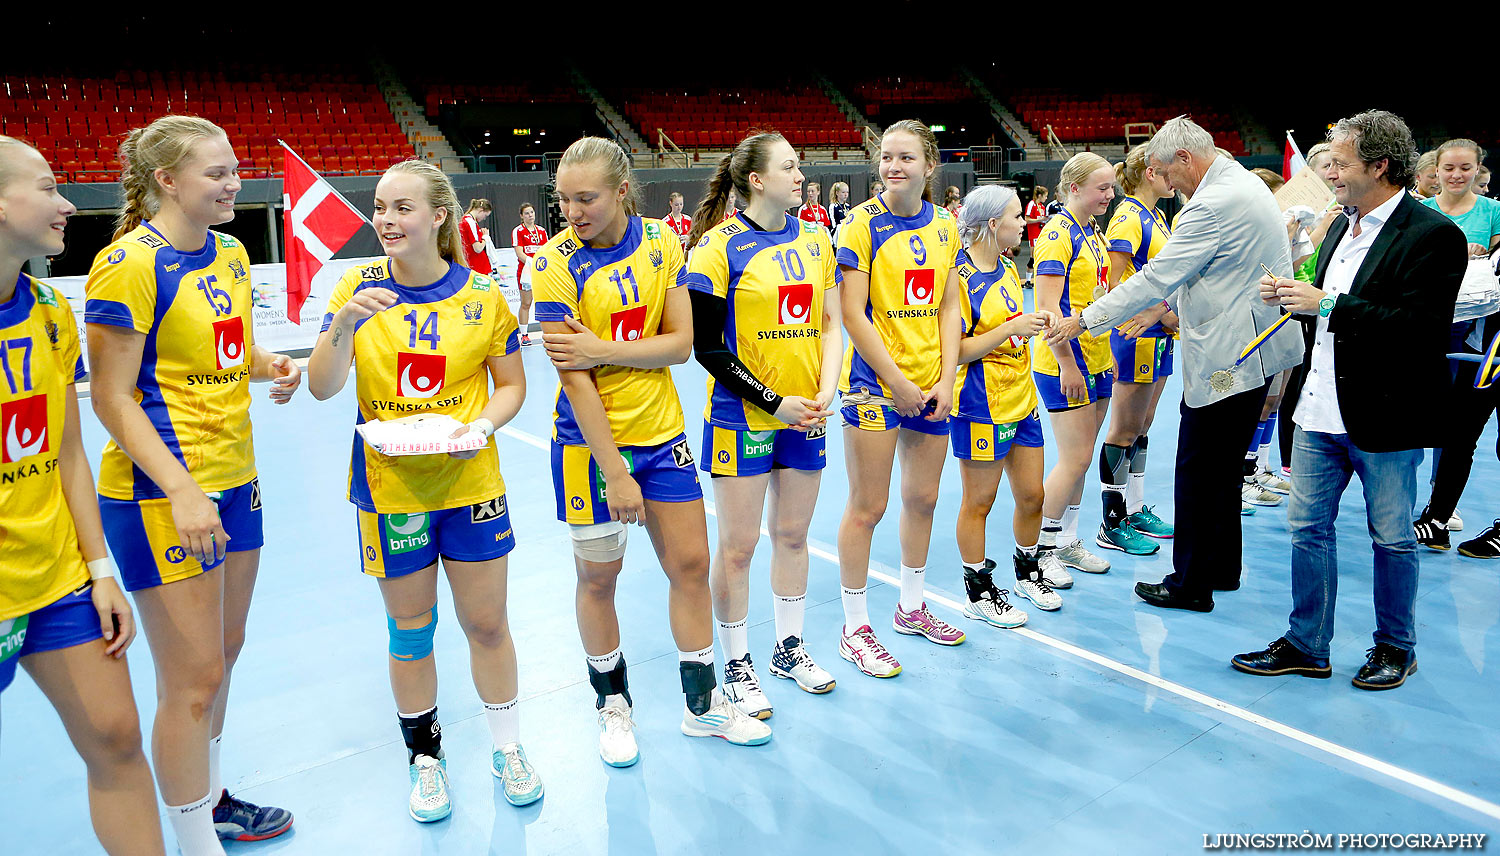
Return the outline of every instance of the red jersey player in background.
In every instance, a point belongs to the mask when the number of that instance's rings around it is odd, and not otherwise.
[[[670,213],[663,218],[664,222],[677,234],[685,252],[687,248],[687,238],[692,229],[692,218],[683,213],[684,199],[681,193],[675,191],[669,195]]]
[[[488,275],[493,271],[485,242],[489,232],[482,227],[491,214],[492,206],[487,199],[477,198],[472,200],[467,211],[460,222],[460,235],[468,267],[475,272]]]
[[[518,211],[522,223],[513,229],[511,243],[517,258],[517,269],[516,276],[520,297],[518,320],[521,333],[520,341],[523,346],[531,344],[528,334],[529,315],[532,302],[530,258],[548,241],[549,237],[545,229],[537,225],[535,207],[530,203],[523,203]]]
[[[797,215],[799,219],[822,224],[826,228],[831,230],[832,222],[826,209],[819,204],[820,184],[813,182],[808,182],[805,187],[805,202],[799,209]]]

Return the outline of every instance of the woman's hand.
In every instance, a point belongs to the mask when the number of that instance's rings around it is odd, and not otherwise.
[[[1062,363],[1060,367],[1060,390],[1064,397],[1070,401],[1086,400],[1087,396],[1087,383],[1081,371],[1071,363]]]
[[[477,434],[484,438],[487,446],[489,437],[493,435],[495,428],[492,422],[488,418],[481,417],[457,429],[450,435],[449,439],[459,439],[470,434]],[[474,458],[484,446],[466,451],[453,451],[447,454],[457,459],[466,460]]]
[[[1482,258],[1489,255],[1489,249],[1481,244],[1468,243],[1469,258]]]
[[[214,564],[223,559],[230,539],[222,525],[217,506],[208,496],[194,485],[190,491],[170,498],[173,521],[178,535],[180,545],[190,556],[206,566]]]
[[[290,356],[283,354],[275,354],[270,361],[272,384],[270,399],[277,404],[287,404],[300,387],[302,376],[302,370]]]
[[[832,413],[815,400],[793,395],[784,396],[774,415],[793,429],[803,431],[822,424]]]
[[[574,317],[570,315],[561,319],[573,333],[543,333],[544,346],[548,356],[557,369],[574,370],[585,370],[609,364],[610,346]]]
[[[639,485],[631,475],[625,474],[612,479],[606,478],[606,500],[612,519],[628,524],[644,524],[644,499]]]
[[[128,600],[114,577],[104,577],[93,581],[91,588],[91,598],[98,615],[104,639],[108,644],[105,651],[106,655],[121,659],[135,636],[134,618]]]
[[[953,384],[940,381],[937,385],[926,391],[923,395],[923,411],[926,411],[925,420],[933,422],[940,422],[948,418],[952,409],[953,395]]]
[[[380,287],[364,288],[355,293],[335,315],[334,326],[341,327],[349,327],[399,303],[399,296],[392,290]]]
[[[928,398],[927,394],[914,383],[903,377],[891,390],[895,408],[900,415],[908,417],[918,416],[926,405]]]

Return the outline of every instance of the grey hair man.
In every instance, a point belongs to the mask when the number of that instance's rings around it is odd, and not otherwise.
[[[1180,317],[1184,394],[1176,460],[1174,570],[1161,584],[1137,583],[1136,593],[1150,605],[1207,612],[1214,607],[1212,592],[1238,589],[1241,561],[1239,483],[1243,458],[1262,408],[1270,376],[1298,364],[1302,355],[1296,332],[1284,327],[1238,364],[1240,353],[1279,318],[1279,310],[1260,301],[1257,284],[1263,266],[1282,274],[1291,274],[1286,233],[1278,206],[1262,181],[1216,149],[1211,134],[1184,116],[1166,122],[1148,145],[1149,163],[1167,175],[1172,187],[1188,198],[1163,249],[1138,273],[1080,313],[1055,324],[1047,342],[1066,342],[1085,329],[1097,336],[1133,317],[1149,326],[1171,307]]]

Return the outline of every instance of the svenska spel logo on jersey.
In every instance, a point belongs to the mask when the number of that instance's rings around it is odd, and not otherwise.
[[[49,451],[47,415],[47,397],[45,393],[0,404],[0,429],[3,433],[3,448],[0,452],[0,463],[14,463],[28,457]]]
[[[397,396],[405,398],[431,398],[444,387],[446,370],[446,356],[439,354],[397,353]]]
[[[929,269],[905,270],[905,305],[932,305],[934,301],[935,285],[935,270]]]
[[[780,325],[797,325],[809,323],[813,291],[811,283],[798,284],[782,285],[778,287],[779,306],[778,321]]]
[[[240,366],[245,363],[245,341],[243,317],[232,317],[213,323],[213,330],[215,346],[216,368],[220,370]]]
[[[387,554],[392,555],[402,554],[425,547],[430,543],[429,516],[426,512],[411,514],[390,514],[385,516],[384,531],[387,543]]]
[[[611,313],[611,322],[612,340],[617,341],[636,341],[643,337],[648,305],[642,305],[632,308]]]

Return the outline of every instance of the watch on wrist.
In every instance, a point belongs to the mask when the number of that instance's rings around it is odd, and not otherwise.
[[[1336,300],[1334,296],[1329,296],[1322,299],[1319,304],[1319,315],[1325,318],[1329,317],[1334,307]]]

